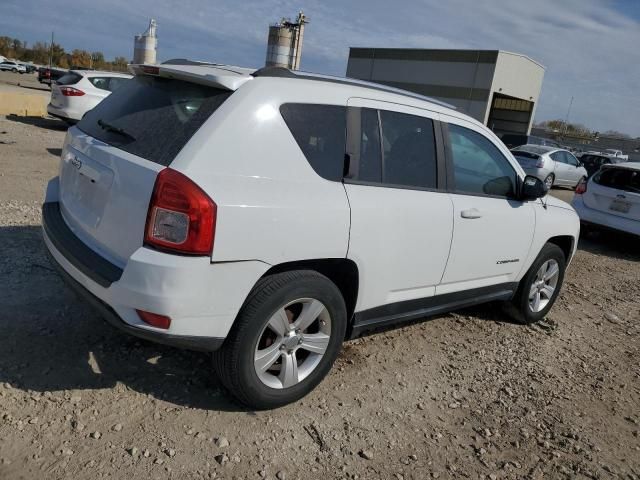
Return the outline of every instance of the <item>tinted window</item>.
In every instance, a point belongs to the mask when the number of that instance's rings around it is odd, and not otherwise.
[[[95,87],[102,90],[109,90],[109,80],[111,80],[107,77],[90,77],[88,79],[94,87]]]
[[[637,193],[640,193],[640,171],[632,169],[614,168],[609,167],[602,170],[594,177],[594,181],[600,185],[625,191]]]
[[[550,157],[555,161],[561,163],[566,163],[566,159],[565,158],[563,154],[562,156],[562,152],[554,152],[550,154]]]
[[[122,86],[127,82],[130,80],[126,78],[116,77],[111,77],[109,80],[109,84],[108,89],[113,92]]]
[[[322,177],[329,180],[340,181],[343,177],[346,136],[346,107],[339,106],[312,104],[285,104],[280,107],[281,113],[290,131],[313,169]]]
[[[382,131],[383,157],[383,183],[413,187],[430,188],[436,188],[436,180],[437,176],[435,139],[432,120],[423,117],[387,111],[380,111],[380,116]]]
[[[147,76],[137,76],[90,110],[77,126],[86,133],[104,142],[146,159],[165,166],[169,164],[194,134],[218,107],[230,96],[231,92],[178,80]],[[102,127],[98,124],[98,120],[102,121]]]
[[[454,168],[455,187],[457,191],[471,193],[504,196],[514,196],[516,189],[516,173],[506,158],[493,143],[482,135],[469,129],[455,125],[448,125]]]
[[[566,159],[566,163],[570,165],[575,167],[578,165],[578,161],[577,160],[571,153],[567,152],[563,152],[564,155]]]
[[[77,83],[82,77],[79,75],[75,73],[70,72],[60,77],[56,82],[59,85],[73,85]]]
[[[378,116],[378,111],[374,109],[362,108],[355,108],[350,110],[350,114],[358,117],[355,119],[354,130],[360,134],[354,139],[354,143],[350,148],[351,160],[356,164],[352,166],[351,171],[353,178],[365,182],[382,183],[382,161],[380,135]]]

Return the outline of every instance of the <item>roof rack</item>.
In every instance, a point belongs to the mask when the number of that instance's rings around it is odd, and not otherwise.
[[[448,108],[455,110],[455,106],[442,101],[406,90],[388,86],[381,84],[352,78],[331,76],[307,72],[295,71],[282,67],[263,67],[250,74],[254,77],[269,77],[299,79],[341,84],[345,85],[358,86],[374,90],[401,95],[412,98],[426,101]]]

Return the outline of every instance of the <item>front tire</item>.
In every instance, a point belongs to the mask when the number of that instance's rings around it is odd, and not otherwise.
[[[314,271],[300,270],[271,275],[261,279],[249,294],[222,348],[213,354],[214,369],[222,383],[238,401],[253,409],[267,409],[276,408],[299,400],[315,388],[329,372],[341,348],[347,325],[347,316],[344,300],[338,288],[326,277]]]
[[[563,251],[556,244],[546,243],[536,259],[521,281],[514,297],[508,305],[508,311],[518,323],[529,324],[539,321],[549,312],[556,300],[563,283],[566,266],[566,259]]]

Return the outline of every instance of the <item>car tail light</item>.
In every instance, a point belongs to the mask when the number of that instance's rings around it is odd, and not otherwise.
[[[186,176],[167,167],[159,173],[156,179],[147,217],[144,243],[149,246],[171,252],[194,255],[211,255],[215,234],[217,207],[215,203],[205,192]]]
[[[544,166],[544,159],[541,157],[539,157],[536,163],[536,168],[543,168]]]
[[[82,96],[86,93],[82,91],[73,87],[63,86],[64,87],[60,87],[60,89],[61,93],[65,96]]]
[[[159,75],[159,67],[144,65],[142,67],[143,72],[147,74],[158,75]]]
[[[577,186],[575,190],[575,194],[582,194],[586,193],[587,189],[587,181],[585,180],[581,180],[579,184]]]
[[[157,314],[140,310],[136,310],[137,313],[141,320],[142,320],[149,325],[158,328],[165,329],[169,329],[171,323],[171,319],[170,317]]]

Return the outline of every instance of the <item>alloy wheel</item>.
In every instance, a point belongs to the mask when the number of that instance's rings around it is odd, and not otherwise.
[[[289,388],[299,383],[311,374],[321,361],[327,350],[331,336],[331,318],[327,309],[323,303],[315,299],[309,298],[302,298],[289,303],[281,307],[272,315],[259,336],[254,355],[254,366],[256,374],[262,383],[269,387],[276,389]]]
[[[533,313],[537,313],[545,309],[553,297],[555,291],[558,283],[560,271],[558,262],[554,259],[549,259],[541,265],[531,285],[529,295],[529,307]]]

